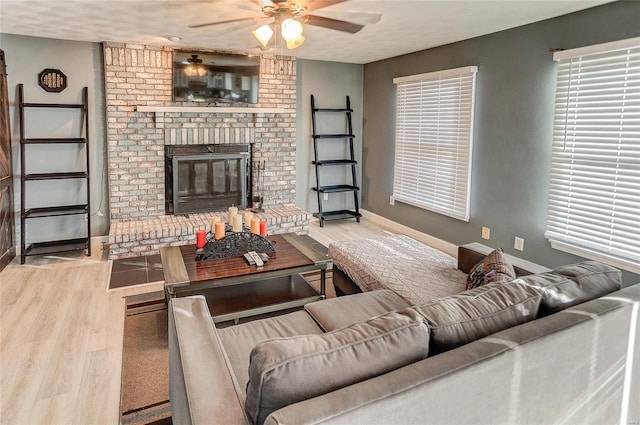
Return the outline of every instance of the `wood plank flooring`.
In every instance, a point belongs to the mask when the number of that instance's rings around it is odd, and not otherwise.
[[[106,292],[111,264],[101,259],[100,247],[94,247],[95,257],[66,260],[29,257],[26,265],[21,266],[15,260],[0,273],[0,424],[119,424],[119,413],[125,295],[161,290],[162,284]]]
[[[15,260],[0,273],[0,425],[50,424],[88,424],[115,425],[119,423],[119,416],[125,296],[162,290],[162,283],[133,287],[107,292],[110,269],[110,262],[102,260],[100,246],[92,248],[93,258],[80,257],[70,260],[30,257],[26,265],[20,266]],[[365,220],[358,225],[354,220],[328,222],[322,229],[315,220],[311,225],[310,235],[325,246],[334,241],[384,236],[385,230]]]
[[[350,220],[330,221],[325,223],[324,227],[320,228],[318,220],[311,221],[309,236],[326,246],[333,242],[381,237],[396,233],[365,219],[361,219],[361,223],[357,223],[352,219]]]

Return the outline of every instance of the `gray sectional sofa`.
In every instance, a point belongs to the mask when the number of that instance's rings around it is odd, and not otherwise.
[[[449,424],[554,423],[599,424],[614,423],[631,424],[640,422],[640,329],[640,283],[620,290],[620,272],[597,262],[586,262],[501,283],[495,283],[418,306],[410,306],[392,291],[380,290],[311,303],[300,311],[220,329],[213,323],[204,296],[171,299],[169,310],[170,394],[174,424],[404,424],[417,423]],[[461,263],[469,260],[462,254]]]

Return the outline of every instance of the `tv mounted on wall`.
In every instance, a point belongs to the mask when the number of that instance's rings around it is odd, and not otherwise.
[[[260,66],[260,58],[237,54],[194,51],[173,50],[173,102],[195,102],[209,104],[253,104],[258,103],[258,93]]]

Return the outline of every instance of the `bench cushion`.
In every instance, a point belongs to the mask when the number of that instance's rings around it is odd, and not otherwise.
[[[338,330],[320,335],[309,335],[271,340],[260,343],[252,350],[249,371],[249,382],[247,386],[246,411],[253,424],[261,425],[269,414],[290,404],[328,393],[335,390],[391,371],[427,357],[429,341],[429,330],[420,315],[414,309],[404,309]]]
[[[458,270],[455,258],[404,235],[396,235],[377,238],[336,242],[329,245],[329,253],[335,264],[364,292],[381,289],[390,289],[405,299],[408,303],[417,305],[442,297],[462,292],[466,289],[466,274]]]

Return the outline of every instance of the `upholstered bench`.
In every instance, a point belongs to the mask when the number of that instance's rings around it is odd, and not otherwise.
[[[346,241],[333,243],[329,245],[329,254],[334,262],[333,282],[337,294],[343,295],[382,289],[390,289],[412,304],[418,304],[462,292],[466,289],[467,274],[471,268],[491,253],[493,249],[478,243],[465,244],[459,247],[457,260],[447,254],[404,235],[394,235],[380,238]],[[513,267],[517,276],[548,272],[548,268],[510,255],[503,254]]]

